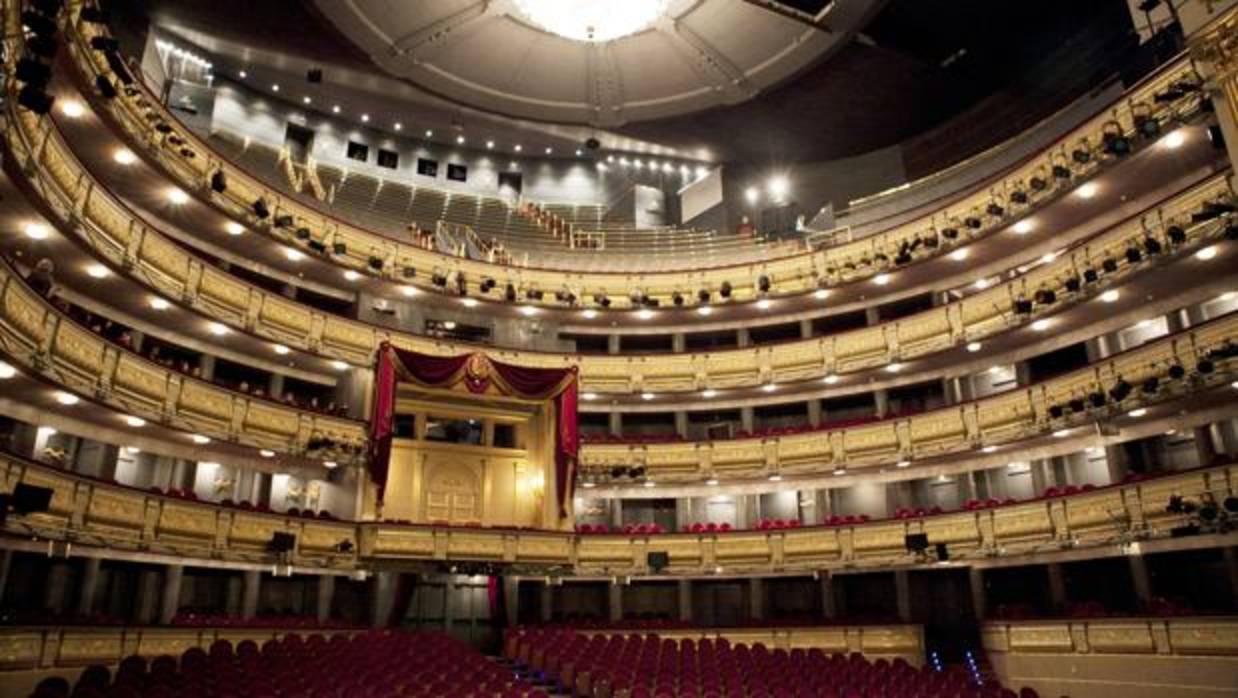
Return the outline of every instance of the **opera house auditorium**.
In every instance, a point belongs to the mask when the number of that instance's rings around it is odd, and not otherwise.
[[[0,168],[0,697],[54,698],[1238,698],[1238,0],[1,0]]]

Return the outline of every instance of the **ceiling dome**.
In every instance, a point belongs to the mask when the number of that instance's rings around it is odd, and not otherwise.
[[[743,102],[796,73],[843,43],[882,4],[880,0],[835,3],[816,21],[806,21],[739,0],[423,0],[413,3],[388,0],[314,0],[318,11],[385,72],[455,101],[499,114],[554,122],[615,126],[630,122],[680,115],[717,106]]]

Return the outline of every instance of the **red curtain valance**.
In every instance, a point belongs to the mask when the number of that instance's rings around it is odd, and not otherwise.
[[[396,348],[384,341],[376,354],[375,391],[371,428],[370,474],[378,489],[378,501],[382,503],[387,480],[394,427],[395,401],[398,381],[411,382],[425,387],[448,388],[463,383],[470,392],[483,395],[492,385],[502,394],[530,400],[554,400],[557,423],[555,444],[555,481],[561,517],[567,517],[567,505],[574,493],[578,447],[578,371],[576,367],[553,369],[521,367],[495,361],[480,353],[449,357],[435,356]]]

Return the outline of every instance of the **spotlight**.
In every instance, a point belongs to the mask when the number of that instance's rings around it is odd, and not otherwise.
[[[1004,208],[995,202],[990,202],[986,208],[986,212],[993,217],[999,217],[1003,216],[1005,212]]]
[[[55,98],[51,96],[39,89],[31,85],[26,85],[21,88],[18,95],[18,101],[19,105],[36,114],[41,115],[46,115],[51,111]]]
[[[1093,392],[1089,394],[1089,401],[1094,408],[1098,408],[1102,407],[1106,404],[1107,400],[1104,394],[1100,392]]]
[[[1067,180],[1071,178],[1072,174],[1069,168],[1059,164],[1055,164],[1051,170],[1053,177],[1060,180]]]
[[[1081,289],[1081,279],[1077,276],[1068,277],[1064,282],[1064,286],[1068,292],[1075,293]]]
[[[214,174],[212,175],[210,185],[212,190],[218,193],[223,193],[227,190],[226,176],[223,170],[216,170]]]
[[[760,292],[765,293],[769,292],[771,285],[770,278],[766,275],[761,275],[758,280],[758,288]]]
[[[1044,191],[1048,186],[1048,182],[1044,179],[1037,176],[1032,176],[1029,181],[1029,186],[1036,191]]]
[[[268,205],[263,198],[259,198],[252,203],[252,209],[256,217],[260,219],[267,219],[270,215]]]
[[[1027,315],[1031,313],[1033,309],[1032,301],[1023,298],[1014,300],[1013,308],[1015,313],[1018,314]]]
[[[273,224],[277,227],[284,228],[290,227],[295,223],[293,216],[284,214],[276,217]]]
[[[677,307],[681,307],[684,303],[684,297],[680,292],[676,291],[672,293],[672,300],[673,304]]]
[[[1027,203],[1029,199],[1028,194],[1020,189],[1014,191],[1009,195],[1012,202],[1022,205]]]
[[[1042,305],[1050,305],[1056,302],[1056,293],[1050,289],[1039,289],[1034,295],[1035,302]]]
[[[1132,385],[1123,379],[1119,379],[1117,383],[1109,391],[1110,396],[1115,402],[1120,402],[1128,397],[1133,388]]]
[[[1091,159],[1091,152],[1084,148],[1080,147],[1072,151],[1071,156],[1073,161],[1079,164],[1087,164]]]
[[[1156,255],[1160,254],[1163,248],[1160,242],[1151,236],[1146,236],[1143,242],[1144,248],[1148,255]]]
[[[732,287],[729,281],[723,281],[720,286],[720,290],[719,293],[722,298],[730,298],[732,291]]]
[[[1215,369],[1215,366],[1212,360],[1206,358],[1201,360],[1197,363],[1196,370],[1202,375],[1207,375],[1213,373]]]
[[[341,256],[346,255],[347,251],[347,247],[345,243],[341,242],[335,242],[332,246],[332,253],[337,256]]]
[[[697,293],[698,302],[702,304],[706,304],[710,302],[711,298],[711,294],[709,290],[705,289],[700,289]]]
[[[1103,150],[1108,154],[1118,157],[1123,157],[1131,153],[1131,144],[1129,139],[1124,135],[1118,131],[1110,131],[1102,134]]]
[[[1102,269],[1107,273],[1115,273],[1118,269],[1118,264],[1116,260],[1110,257],[1106,257],[1102,262]]]
[[[1147,395],[1153,395],[1159,390],[1159,379],[1154,376],[1146,379],[1142,382],[1141,389],[1142,392]]]
[[[964,225],[971,229],[978,229],[982,226],[982,222],[979,218],[975,217],[968,217],[964,219]]]
[[[40,88],[45,87],[51,79],[51,69],[43,63],[29,58],[22,58],[17,61],[14,74],[18,81]]]
[[[1174,380],[1180,380],[1184,378],[1186,374],[1185,368],[1179,364],[1174,364],[1169,367],[1168,372],[1169,377]]]
[[[1125,257],[1128,262],[1132,264],[1137,263],[1142,259],[1142,252],[1137,247],[1131,246],[1126,248],[1125,253]]]

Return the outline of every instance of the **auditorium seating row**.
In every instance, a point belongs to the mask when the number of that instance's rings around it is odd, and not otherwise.
[[[330,448],[316,448],[311,455],[347,463],[359,460],[366,438],[364,423],[297,409],[286,404],[244,394],[180,373],[123,348],[76,324],[31,288],[8,266],[0,263],[0,347],[9,360],[77,395],[92,399],[116,409],[122,416],[131,415],[190,433],[249,446],[307,456],[311,445],[330,443]]]
[[[143,654],[130,654],[119,661],[114,673],[103,663],[91,663],[72,687],[65,678],[44,680],[31,697],[35,698],[78,698],[198,698],[306,696],[317,698],[377,698],[381,696],[487,698],[546,698],[547,694],[513,675],[463,643],[443,635],[380,631],[332,636],[290,634],[264,641],[260,648],[253,639],[240,640],[234,649],[229,640],[217,640],[204,648],[192,637],[184,650],[163,652],[148,662]]]
[[[755,298],[758,276],[771,277],[779,294],[817,289],[819,280],[832,284],[872,277],[908,254],[918,257],[942,254],[959,242],[998,230],[1032,208],[1060,196],[1076,184],[1200,111],[1203,97],[1199,78],[1188,60],[1172,62],[1132,90],[1121,101],[985,189],[965,197],[941,211],[874,236],[827,249],[760,263],[698,270],[687,278],[678,271],[645,274],[638,280],[630,274],[591,274],[587,276],[531,268],[520,271],[523,284],[553,291],[568,285],[580,287],[582,299],[605,293],[621,308],[636,287],[668,304],[672,291],[703,287],[718,288],[724,280],[734,286],[736,300]],[[180,126],[166,109],[137,83],[115,99],[95,103],[188,191],[203,191],[217,170],[227,173],[227,190],[211,199],[234,217],[251,221],[255,201],[263,200],[273,216],[292,216],[293,226],[272,228],[267,232],[289,244],[304,245],[294,234],[296,227],[308,230],[310,239],[328,245],[343,244],[347,252],[332,259],[347,267],[367,271],[371,257],[384,260],[382,274],[400,279],[405,268],[460,270],[467,278],[504,277],[503,271],[487,264],[447,258],[359,228],[279,194],[214,154],[197,136]],[[104,34],[104,27],[74,20],[66,30],[70,52],[86,83],[93,84],[96,78],[116,79],[101,52],[91,49],[88,39]],[[154,121],[166,126],[167,133],[151,132]],[[187,145],[167,147],[172,138]],[[932,246],[919,244],[932,237]]]
[[[720,389],[821,378],[831,374],[859,371],[927,355],[988,337],[1091,296],[1100,287],[1116,283],[1159,258],[1193,249],[1225,234],[1227,219],[1217,213],[1218,203],[1232,200],[1223,176],[1208,179],[1149,214],[1148,229],[1135,220],[1100,235],[1017,278],[961,300],[891,322],[829,336],[751,348],[704,353],[628,356],[551,354],[508,350],[496,350],[497,359],[525,365],[555,367],[578,363],[585,392],[683,392],[706,388]],[[65,229],[80,232],[80,241],[92,248],[96,255],[124,269],[161,296],[180,299],[207,317],[289,346],[365,365],[389,330],[320,311],[242,281],[189,252],[147,224],[85,172],[49,121],[14,107],[6,132],[8,147]],[[456,344],[397,332],[392,339],[397,345],[422,352],[441,354],[462,351]],[[1034,303],[1031,314],[1014,314],[1015,300],[1031,299],[1040,291],[1052,291],[1055,303]]]
[[[707,698],[855,698],[877,695],[893,698],[930,697],[1005,698],[1016,696],[993,677],[978,685],[961,665],[942,672],[929,665],[919,666],[923,652],[919,628],[875,628],[871,633],[859,628],[864,651],[847,654],[846,647],[824,649],[816,646],[770,649],[762,642],[732,644],[730,639],[677,640],[653,635],[605,635],[563,630],[511,630],[505,643],[505,656],[553,678],[570,695],[623,698],[655,698],[698,695]],[[845,641],[846,630],[824,631]],[[1036,694],[1024,691],[1025,698]]]
[[[835,525],[761,530],[675,533],[577,533],[528,529],[442,526],[321,520],[235,509],[165,497],[143,490],[91,479],[10,456],[0,457],[0,491],[9,491],[19,482],[54,490],[48,512],[8,518],[8,532],[126,550],[175,553],[188,558],[260,561],[269,559],[268,546],[275,532],[296,535],[296,564],[351,569],[359,559],[480,561],[572,566],[578,573],[637,573],[648,570],[647,552],[667,552],[671,572],[698,572],[724,566],[729,571],[905,564],[912,559],[905,548],[905,535],[924,532],[930,544],[945,543],[955,559],[991,554],[1017,554],[1070,542],[1085,545],[1111,541],[1124,529],[1162,538],[1190,516],[1166,510],[1171,495],[1197,498],[1209,492],[1220,501],[1237,490],[1238,467],[1227,465],[1177,473],[1060,497],[1046,498],[989,509],[953,512],[910,519],[891,519]]]

